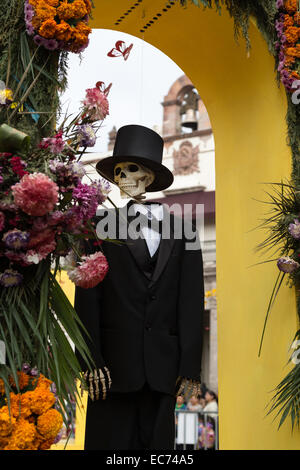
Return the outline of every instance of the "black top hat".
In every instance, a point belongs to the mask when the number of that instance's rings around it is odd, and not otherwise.
[[[117,133],[113,154],[113,156],[104,158],[96,164],[96,168],[99,174],[110,181],[114,181],[114,168],[117,163],[128,161],[134,162],[140,164],[153,171],[155,175],[154,181],[146,188],[148,192],[153,192],[163,190],[172,184],[174,177],[170,170],[162,164],[163,144],[163,139],[154,131],[146,127],[138,125],[127,125],[120,128]]]

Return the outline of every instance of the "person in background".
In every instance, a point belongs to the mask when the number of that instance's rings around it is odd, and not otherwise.
[[[179,395],[177,398],[176,402],[175,411],[177,411],[186,409],[186,404],[185,404],[183,396]]]
[[[213,391],[209,390],[207,390],[205,394],[205,398],[206,404],[203,410],[207,415],[213,418],[215,418],[217,416],[218,408],[217,396]]]
[[[187,405],[187,409],[190,411],[194,411],[198,412],[202,411],[203,407],[201,405],[197,396],[191,396],[191,397]]]

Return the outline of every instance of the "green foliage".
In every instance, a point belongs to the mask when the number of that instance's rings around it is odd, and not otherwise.
[[[89,352],[83,338],[82,334],[85,330],[73,307],[50,270],[50,260],[44,260],[37,265],[24,269],[25,283],[13,289],[2,289],[0,293],[0,339],[5,340],[7,360],[5,365],[0,365],[0,376],[4,381],[7,387],[7,393],[11,388],[8,379],[10,374],[18,385],[17,371],[21,370],[23,363],[26,362],[37,367],[39,371],[55,383],[62,410],[67,411],[70,400],[76,398],[76,379],[82,382],[81,369],[73,350],[72,344],[76,344],[76,348],[78,352],[86,362],[87,367],[92,367],[89,357]]]
[[[0,123],[6,122],[31,136],[31,141],[34,146],[43,137],[49,135],[55,127],[57,114],[59,107],[59,98],[58,93],[63,90],[66,85],[67,55],[56,51],[51,53],[42,47],[37,48],[34,42],[26,33],[24,19],[24,0],[2,0],[0,20],[0,77],[14,93],[14,101],[19,104],[14,113],[10,110],[0,112]]]

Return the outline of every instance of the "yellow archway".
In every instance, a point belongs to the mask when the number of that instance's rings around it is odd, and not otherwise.
[[[96,3],[92,27],[122,31],[141,38],[160,49],[182,68],[201,94],[209,113],[216,143],[216,217],[217,239],[218,341],[219,375],[220,449],[296,449],[300,447],[300,436],[298,432],[291,434],[289,422],[278,431],[271,417],[266,417],[266,405],[272,396],[271,392],[287,372],[285,365],[288,358],[288,350],[297,326],[297,316],[293,291],[283,286],[271,315],[261,355],[258,359],[258,348],[266,309],[277,271],[273,263],[248,267],[262,260],[254,254],[254,248],[263,238],[261,231],[251,231],[263,217],[266,207],[253,199],[263,199],[264,182],[278,182],[283,178],[289,177],[291,169],[291,154],[286,142],[286,96],[284,90],[277,86],[273,59],[264,40],[254,24],[250,25],[251,53],[248,57],[243,40],[238,45],[234,39],[233,23],[225,9],[220,14],[190,5],[185,10],[177,2],[168,9],[164,0],[133,0],[129,2],[104,0]]]

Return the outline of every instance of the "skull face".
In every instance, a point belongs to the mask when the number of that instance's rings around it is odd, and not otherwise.
[[[155,177],[153,171],[148,169],[143,166],[133,162],[119,162],[114,168],[114,181],[119,187],[121,191],[121,198],[136,197],[140,197],[146,192],[146,188],[154,181]]]

